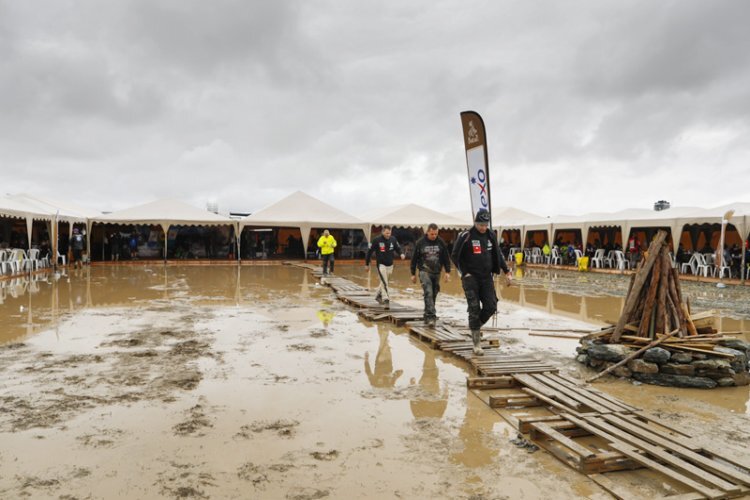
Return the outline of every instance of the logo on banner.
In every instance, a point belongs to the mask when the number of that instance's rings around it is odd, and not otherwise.
[[[468,135],[467,139],[468,144],[473,144],[477,142],[479,142],[479,135],[477,129],[473,126],[473,121],[469,121],[469,128],[467,133]]]
[[[488,208],[486,184],[486,175],[484,169],[479,169],[476,176],[471,178],[471,183],[477,186],[480,190],[479,195],[480,202],[483,208]]]

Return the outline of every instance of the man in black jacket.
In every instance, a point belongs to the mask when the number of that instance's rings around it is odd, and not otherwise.
[[[481,209],[476,214],[474,227],[458,236],[453,249],[452,258],[460,274],[468,305],[469,326],[471,331],[474,347],[473,351],[475,355],[484,355],[480,345],[481,337],[480,327],[495,313],[497,306],[497,297],[495,293],[493,274],[499,274],[501,269],[506,275],[509,283],[512,276],[500,250],[494,232],[489,230],[490,215],[487,210]]]
[[[419,270],[419,277],[423,289],[424,305],[424,320],[427,325],[434,327],[437,319],[435,305],[437,295],[440,290],[440,274],[441,268],[445,268],[445,280],[449,281],[451,268],[449,252],[445,243],[438,235],[438,226],[432,222],[428,227],[427,233],[417,241],[411,261],[411,281],[416,284],[416,271]]]
[[[366,255],[365,264],[368,271],[372,254],[376,254],[376,264],[380,282],[376,298],[379,303],[381,300],[388,309],[389,305],[389,296],[388,283],[393,270],[394,258],[394,254],[399,254],[401,259],[405,259],[405,256],[396,238],[391,235],[391,227],[387,225],[383,227],[382,234],[374,238],[370,247]]]

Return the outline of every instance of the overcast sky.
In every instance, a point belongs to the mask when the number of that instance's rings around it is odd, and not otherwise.
[[[676,205],[712,206],[750,199],[750,1],[616,1],[343,1],[115,0],[0,1],[0,180],[3,193],[27,192],[67,198],[100,210],[114,210],[164,197],[175,197],[201,207],[216,199],[221,211],[254,211],[299,188],[356,215],[374,207],[412,202],[449,212],[470,207],[459,112],[468,109],[481,113],[487,126],[494,206],[514,206],[547,216],[650,206],[664,198]]]

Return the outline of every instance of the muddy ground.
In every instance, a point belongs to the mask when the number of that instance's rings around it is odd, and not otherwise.
[[[49,276],[3,294],[0,303],[0,441],[0,498],[475,498],[609,498],[608,494],[546,453],[524,447],[502,416],[465,388],[466,365],[414,341],[402,328],[362,321],[303,270],[286,267],[141,267],[90,268],[69,275]],[[533,352],[552,359],[571,375],[584,376],[586,370],[571,360],[576,341],[528,336],[528,328],[589,328],[605,319],[625,291],[622,278],[608,277],[594,288],[576,275],[530,273],[514,288],[504,289],[497,326],[518,329],[503,334],[503,348],[510,352]],[[693,432],[697,438],[736,457],[749,460],[748,387],[698,391],[644,386],[609,378],[597,386]],[[446,283],[437,308],[442,318],[463,320],[465,313],[458,282]],[[398,267],[393,288],[399,301],[418,305],[420,298],[404,267]],[[636,494],[656,485],[668,492],[671,486],[625,474],[622,481]],[[356,266],[338,266],[337,272],[373,286],[375,278]],[[728,305],[727,323],[743,328],[742,306]]]

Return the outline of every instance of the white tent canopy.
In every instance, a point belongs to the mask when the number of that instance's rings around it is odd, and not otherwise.
[[[9,196],[0,197],[0,216],[24,219],[27,227],[27,236],[28,248],[31,248],[31,241],[33,221],[38,220],[46,221],[51,223],[54,218],[54,213],[28,201]]]
[[[426,229],[429,224],[433,223],[437,224],[439,228],[446,229],[463,229],[471,226],[471,222],[466,221],[441,212],[437,211],[415,204],[406,204],[397,206],[374,210],[364,214],[361,218],[369,224],[370,228],[374,226],[390,225],[394,227],[417,228]]]
[[[178,200],[170,199],[163,199],[106,214],[102,214],[91,219],[90,223],[119,224],[128,224],[141,225],[152,224],[162,226],[165,236],[164,258],[167,254],[167,234],[170,226],[174,225],[183,226],[214,226],[229,225],[237,228],[237,222],[224,216],[194,207]]]
[[[301,191],[297,191],[284,198],[240,220],[240,229],[247,226],[267,228],[276,227],[291,227],[300,229],[304,248],[308,247],[311,228],[332,229],[362,229],[369,240],[369,226],[361,220]]]

